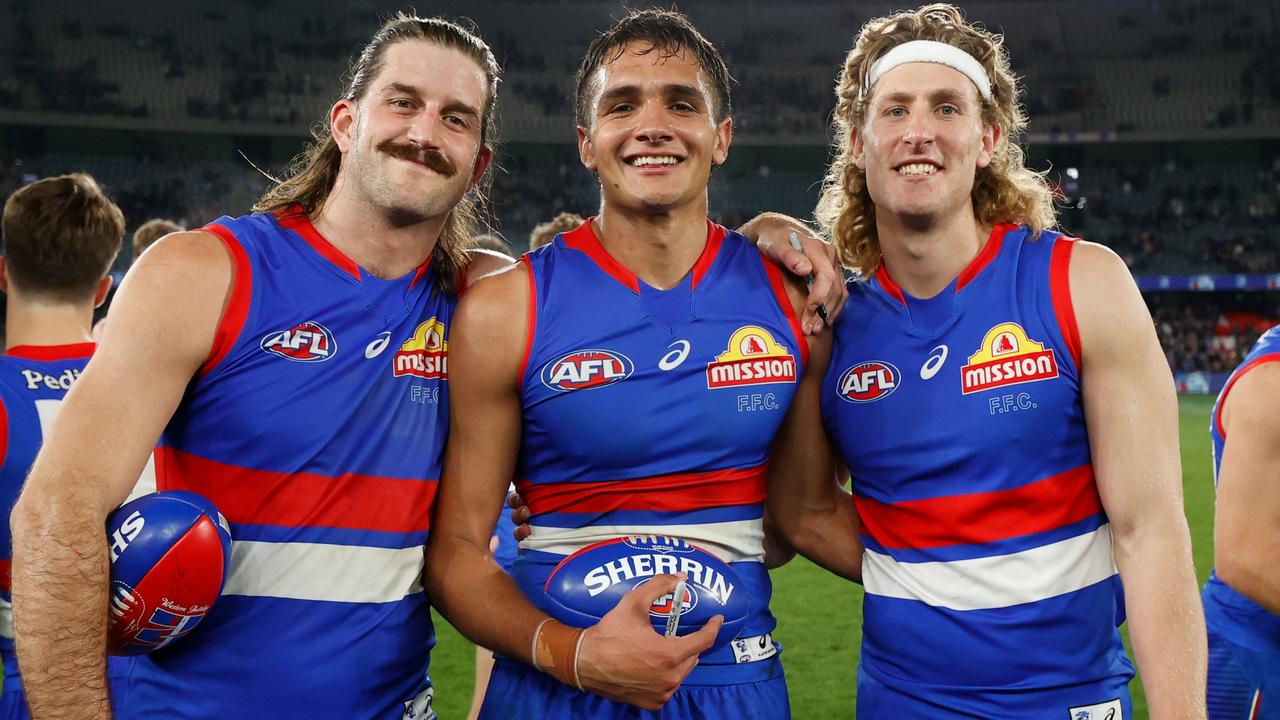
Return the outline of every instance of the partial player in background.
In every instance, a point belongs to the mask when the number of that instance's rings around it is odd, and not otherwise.
[[[5,674],[0,704],[0,720],[28,718],[24,689],[14,649],[10,586],[11,539],[8,518],[45,435],[59,411],[64,396],[80,375],[95,347],[89,336],[94,307],[102,303],[112,283],[106,273],[120,250],[126,224],[121,212],[90,175],[79,173],[38,180],[14,192],[4,204],[2,227],[4,253],[0,260],[0,290],[6,294],[6,352],[0,359],[0,511],[4,512],[0,527],[0,654]],[[130,661],[115,657],[108,663],[113,700],[120,701]],[[101,528],[96,542],[103,545]]]
[[[1277,720],[1280,716],[1280,572],[1276,571],[1280,550],[1280,325],[1265,332],[1228,380],[1215,404],[1210,426],[1213,443],[1216,493],[1214,533],[1214,569],[1203,591],[1209,642],[1208,704],[1210,720]]]
[[[102,521],[124,497],[156,442],[159,488],[192,490],[210,499],[231,523],[236,552],[221,598],[199,628],[169,649],[137,659],[122,716],[133,718],[342,718],[348,720],[432,717],[433,690],[427,674],[434,633],[420,578],[448,418],[447,345],[456,294],[467,271],[479,273],[505,263],[466,255],[475,230],[472,191],[489,167],[498,75],[497,63],[484,41],[453,22],[397,15],[383,25],[362,51],[316,142],[298,160],[290,177],[269,191],[251,216],[222,218],[200,230],[170,235],[143,254],[125,281],[100,350],[69,397],[14,512],[14,598],[19,651],[28,668],[27,700],[39,718],[103,718],[111,712],[102,680],[108,572]]]
[[[955,6],[939,4],[872,20],[862,30],[839,78],[833,135],[840,143],[816,214],[850,266],[863,271],[837,327],[831,367],[820,393],[826,431],[848,464],[865,547],[861,567],[865,588],[857,702],[861,718],[968,718],[1118,720],[1131,717],[1127,685],[1134,672],[1117,629],[1126,616],[1153,719],[1204,718],[1205,638],[1182,502],[1175,392],[1148,312],[1125,264],[1110,250],[1047,230],[1055,223],[1051,194],[1042,177],[1026,168],[1018,141],[1027,127],[1003,39],[967,22]],[[805,478],[827,452],[820,425],[805,428],[814,445],[797,458],[779,454],[771,468],[795,473],[790,492],[770,492],[771,508],[793,547],[829,566],[846,562],[830,539],[856,531],[828,467]]]
[[[132,253],[130,263],[136,262],[143,252],[161,238],[172,233],[181,232],[187,229],[176,222],[162,218],[153,218],[143,223],[134,231],[131,242],[131,249]]]
[[[522,258],[521,266],[487,278],[469,290],[459,307],[453,349],[453,417],[436,529],[428,550],[427,581],[434,603],[466,635],[499,651],[481,718],[785,718],[790,714],[769,602],[771,585],[762,560],[765,471],[773,441],[798,382],[819,383],[823,374],[808,361],[830,337],[805,338],[799,317],[806,304],[799,281],[791,283],[743,237],[707,220],[707,183],[712,168],[726,161],[732,137],[729,72],[715,47],[678,12],[646,11],[631,14],[590,44],[577,77],[577,112],[580,159],[601,180],[601,214]],[[544,586],[559,563],[585,547],[624,535],[672,534],[728,561],[742,582],[734,590],[750,598],[740,640],[705,653],[721,625],[715,619],[685,638],[663,638],[650,626],[650,603],[676,587],[672,575],[659,575],[634,589],[585,632],[551,619],[557,612]],[[531,513],[532,533],[523,543],[510,580],[484,551],[500,502],[513,475]]]
[[[530,233],[529,250],[532,251],[548,244],[559,234],[568,232],[582,225],[585,219],[575,213],[567,212],[561,212],[549,221],[537,225]]]
[[[484,233],[475,236],[472,240],[471,249],[479,249],[499,253],[506,256],[511,257],[513,251],[510,243],[496,233]]]

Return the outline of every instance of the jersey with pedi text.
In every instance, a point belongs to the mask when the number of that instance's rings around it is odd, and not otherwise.
[[[706,247],[688,275],[671,290],[654,290],[606,252],[588,222],[522,259],[534,285],[531,329],[522,379],[523,431],[517,470],[517,489],[530,507],[532,533],[522,544],[512,575],[535,604],[547,608],[544,585],[555,564],[589,544],[623,536],[661,534],[678,537],[712,552],[734,568],[753,607],[738,638],[751,638],[765,647],[735,652],[735,642],[702,658],[686,685],[740,683],[777,668],[776,647],[766,636],[776,625],[768,607],[772,587],[763,563],[763,505],[770,444],[785,415],[807,357],[807,347],[778,270],[741,236],[709,222]],[[646,579],[627,571],[613,579],[635,585]]]
[[[428,262],[403,277],[387,281],[371,275],[325,240],[301,212],[221,218],[203,229],[221,238],[235,262],[234,287],[211,353],[164,432],[157,453],[158,488],[191,490],[210,499],[231,523],[233,562],[222,595],[200,627],[182,640],[139,661],[126,717],[210,718],[305,717],[384,718],[416,717],[432,693],[427,673],[434,634],[420,575],[447,427],[447,331],[456,301],[440,291]]]
[[[1259,651],[1280,655],[1280,618],[1221,581],[1212,571],[1203,592],[1206,620],[1212,632],[1227,638],[1232,642]],[[1219,481],[1219,472],[1227,436],[1222,424],[1221,414],[1224,404],[1236,381],[1246,373],[1266,363],[1280,362],[1280,324],[1263,334],[1229,378],[1216,401],[1211,418],[1211,433],[1213,448],[1215,487]]]
[[[861,671],[885,685],[933,703],[985,717],[1018,716],[985,688],[1015,693],[1085,683],[1122,684],[1133,672],[1116,628],[1122,621],[1121,587],[1112,556],[1110,527],[1095,484],[1081,394],[1079,337],[1070,298],[1067,267],[1075,241],[1048,231],[1033,239],[1025,227],[998,224],[976,258],[938,296],[920,301],[897,287],[884,265],[871,279],[850,283],[850,299],[837,324],[832,361],[821,393],[826,430],[848,463],[864,541],[864,626]]]

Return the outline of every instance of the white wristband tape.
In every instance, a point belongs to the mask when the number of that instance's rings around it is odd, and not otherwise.
[[[583,641],[586,635],[585,631],[579,633],[574,652],[573,661],[573,676],[577,690],[585,692],[578,667],[578,661]]]
[[[960,48],[942,42],[926,40],[914,40],[895,46],[874,62],[868,72],[866,84],[862,91],[862,97],[866,97],[879,79],[890,70],[907,63],[922,62],[941,64],[952,68],[966,75],[974,84],[984,100],[991,100],[991,81],[985,69],[979,61]]]
[[[538,640],[543,627],[546,623],[552,620],[548,617],[541,621],[536,627],[532,640],[530,657],[532,666],[537,670],[542,671],[544,670],[539,666],[537,658],[537,652]]]

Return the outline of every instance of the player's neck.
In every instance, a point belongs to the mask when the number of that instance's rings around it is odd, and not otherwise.
[[[90,342],[93,312],[91,301],[80,303],[52,303],[27,300],[15,293],[10,293],[7,300],[5,338],[5,349],[21,346],[54,346]]]
[[[660,214],[637,213],[628,209],[613,208],[604,200],[600,215],[593,221],[593,230],[608,253],[625,267],[650,286],[665,290],[676,286],[689,272],[703,251],[708,236],[707,225],[707,209],[705,197],[700,201]]]
[[[328,242],[372,275],[386,279],[401,277],[421,265],[432,252],[444,226],[447,215],[421,220],[401,222],[387,212],[357,198],[348,188],[350,184],[336,183],[334,191],[319,211],[310,218],[314,227]]]
[[[943,221],[919,222],[894,216],[888,213],[876,215],[877,230],[884,261],[895,283],[911,296],[924,299],[933,297],[946,288],[980,252],[990,235],[991,228],[980,224],[974,216],[970,207],[966,206],[964,210]]]

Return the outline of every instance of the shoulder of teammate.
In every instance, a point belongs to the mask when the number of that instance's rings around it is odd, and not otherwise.
[[[1280,413],[1274,411],[1280,401],[1280,355],[1273,360],[1257,364],[1238,376],[1223,402],[1221,413],[1222,425],[1227,438],[1238,438],[1242,429],[1253,441],[1260,440],[1272,444],[1280,455]]]
[[[474,248],[467,251],[468,264],[465,270],[464,286],[469,288],[483,277],[511,266],[517,261],[513,258],[500,252],[484,249]]]
[[[459,301],[450,335],[451,392],[459,378],[464,383],[475,377],[505,382],[509,377],[513,384],[518,383],[518,373],[523,363],[528,334],[532,332],[531,277],[524,263],[514,263],[492,271],[470,285]]]
[[[1159,347],[1152,319],[1134,279],[1124,261],[1111,249],[1097,243],[1075,240],[1069,262],[1069,285],[1072,308],[1079,333],[1083,366],[1088,366],[1091,360],[1135,357],[1134,349],[1142,346]]]

